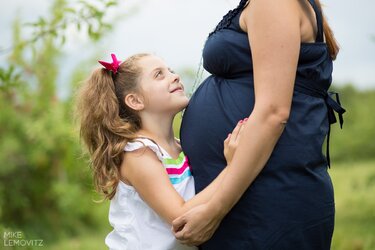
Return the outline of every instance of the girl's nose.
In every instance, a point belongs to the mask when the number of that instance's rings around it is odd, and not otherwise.
[[[180,76],[178,74],[174,73],[172,73],[173,75],[173,82],[180,82]]]

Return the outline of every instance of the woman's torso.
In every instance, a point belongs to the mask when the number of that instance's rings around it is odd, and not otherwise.
[[[284,237],[285,232],[292,231],[296,228],[305,227],[327,218],[330,224],[334,211],[334,205],[332,185],[327,170],[327,162],[322,152],[322,146],[329,127],[326,102],[323,98],[331,83],[332,62],[326,44],[322,42],[301,44],[300,53],[290,116],[286,127],[265,167],[230,213],[223,221],[212,239],[203,245],[203,249],[215,249],[218,245],[228,249],[272,249],[274,244]],[[207,40],[203,51],[204,67],[211,75],[201,84],[192,97],[184,114],[181,130],[182,148],[189,158],[193,171],[197,193],[207,186],[220,172],[226,165],[223,153],[223,141],[239,120],[249,116],[254,106],[253,68],[248,36],[239,26],[240,11],[230,21],[228,26],[214,32]]]

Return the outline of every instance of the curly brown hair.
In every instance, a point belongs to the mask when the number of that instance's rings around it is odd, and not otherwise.
[[[141,58],[151,55],[144,53],[131,56],[120,65],[116,75],[104,68],[99,68],[93,71],[90,77],[86,80],[78,91],[76,103],[76,114],[79,121],[80,136],[88,150],[90,157],[90,164],[93,171],[93,176],[95,188],[99,193],[103,194],[105,199],[112,199],[116,192],[116,188],[120,179],[120,168],[122,161],[124,152],[124,148],[127,143],[135,139],[137,131],[141,128],[141,120],[137,112],[126,105],[124,100],[126,95],[130,93],[139,93],[139,80],[142,70],[137,63]]]

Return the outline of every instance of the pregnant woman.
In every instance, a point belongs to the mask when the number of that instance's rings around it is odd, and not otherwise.
[[[222,142],[233,129],[239,119],[248,118],[231,164],[227,168],[227,174],[218,191],[209,202],[193,209],[174,221],[175,235],[182,243],[196,245],[203,243],[200,249],[320,249],[330,249],[331,240],[334,226],[334,196],[331,180],[327,170],[329,163],[329,150],[325,158],[322,152],[322,146],[326,136],[328,147],[330,125],[336,121],[334,112],[338,113],[342,125],[342,115],[345,111],[328,91],[331,83],[332,63],[338,52],[338,46],[328,25],[325,20],[318,0],[252,0],[248,2],[243,0],[236,9],[229,12],[208,37],[203,52],[204,68],[211,74],[196,90],[184,114],[181,131],[182,148],[192,163],[197,193],[205,188],[221,171],[226,165]]]

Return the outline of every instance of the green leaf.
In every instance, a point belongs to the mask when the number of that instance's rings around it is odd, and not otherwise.
[[[61,45],[64,45],[66,41],[66,36],[64,35],[62,35],[61,40]]]
[[[105,6],[108,7],[116,6],[118,4],[117,1],[110,1],[108,2],[107,2]]]
[[[72,13],[76,13],[76,10],[75,9],[70,7],[66,7],[65,9],[64,7],[64,12]]]

